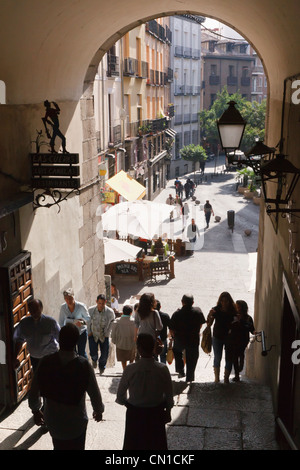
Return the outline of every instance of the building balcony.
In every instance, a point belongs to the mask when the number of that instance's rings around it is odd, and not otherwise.
[[[183,46],[175,46],[174,51],[174,55],[177,57],[183,57]]]
[[[116,125],[118,126],[111,127],[110,130],[110,146],[116,146],[116,145],[121,143],[121,125]]]
[[[133,76],[137,75],[138,71],[138,63],[137,59],[132,58],[128,57],[129,58],[125,58],[123,62],[123,75],[126,76]]]
[[[187,58],[191,58],[192,56],[192,48],[190,47],[183,47],[183,57]]]
[[[227,79],[227,85],[230,86],[237,86],[238,82],[238,80],[237,76],[228,76]]]
[[[246,87],[250,86],[250,77],[241,77],[241,86],[248,86]]]
[[[218,75],[210,75],[209,78],[209,84],[212,85],[219,85],[220,83],[220,76]]]
[[[119,70],[120,72],[119,63],[119,57],[116,56],[111,54],[107,54],[107,77],[110,77],[119,76]]]
[[[175,120],[174,124],[177,125],[181,125],[183,121],[183,116],[180,114],[175,114]]]
[[[195,59],[200,59],[201,57],[201,51],[198,49],[194,49],[193,47],[192,52],[192,58]]]

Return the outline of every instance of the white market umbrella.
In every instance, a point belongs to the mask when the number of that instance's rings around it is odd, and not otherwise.
[[[102,225],[103,231],[117,231],[120,233],[139,237],[150,240],[156,235],[161,236],[162,226],[168,222],[170,218],[170,213],[172,210],[172,206],[165,204],[142,200],[136,200],[138,201],[127,202],[123,202],[115,205],[108,209],[102,216]]]
[[[142,249],[142,248],[131,244],[125,241],[107,238],[103,238],[104,245],[105,265],[121,261],[133,261],[136,259],[137,255]]]

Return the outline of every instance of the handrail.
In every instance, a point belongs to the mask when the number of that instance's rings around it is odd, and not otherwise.
[[[262,356],[267,356],[268,352],[276,345],[272,345],[269,349],[267,349],[266,342],[266,336],[264,331],[263,330],[259,332],[257,332],[254,336],[256,341],[261,342],[262,346],[262,353],[261,351]],[[260,341],[256,338],[260,337],[261,339],[261,341]]]
[[[291,449],[292,450],[299,450],[296,445],[288,431],[281,419],[278,417],[276,417],[275,421],[281,430],[287,442]]]

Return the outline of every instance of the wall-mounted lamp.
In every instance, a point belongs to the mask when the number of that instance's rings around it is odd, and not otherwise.
[[[300,209],[293,209],[287,206],[291,200],[292,195],[300,177],[300,170],[295,167],[289,160],[287,160],[283,154],[277,154],[274,159],[262,163],[260,173],[264,197],[267,204],[267,214],[276,213],[283,213],[281,214],[296,212],[300,212]],[[275,183],[276,187],[266,183]],[[275,204],[275,208],[272,208],[271,204]],[[278,207],[281,205],[285,205],[287,207]]]
[[[262,141],[258,141],[247,153],[245,153],[246,158],[246,162],[253,170],[256,175],[260,177],[261,165],[265,160],[271,160],[274,156],[276,148],[267,147]]]
[[[300,209],[294,209],[288,206],[300,176],[300,170],[295,167],[281,152],[275,156],[275,149],[267,146],[261,142],[257,142],[255,146],[250,151],[246,153],[246,159],[240,162],[252,167],[257,176],[260,176],[264,198],[267,205],[266,209],[269,216],[271,213],[282,214],[300,212]],[[230,150],[236,152],[240,147],[241,142],[246,124],[246,122],[235,107],[235,102],[230,100],[228,109],[223,114],[217,123],[221,144],[227,155]],[[268,155],[268,160],[264,159]],[[275,208],[271,207],[274,203]],[[276,186],[272,185],[274,182]],[[280,141],[282,143],[282,137]]]
[[[115,159],[115,155],[113,154],[106,154],[105,157],[110,158],[111,158]]]

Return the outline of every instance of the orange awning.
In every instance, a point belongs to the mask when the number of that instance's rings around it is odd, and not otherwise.
[[[129,202],[134,201],[138,199],[142,199],[146,193],[146,188],[135,180],[131,178],[128,174],[122,170],[113,177],[106,181],[106,184],[112,188],[113,190],[117,192],[122,196]]]

